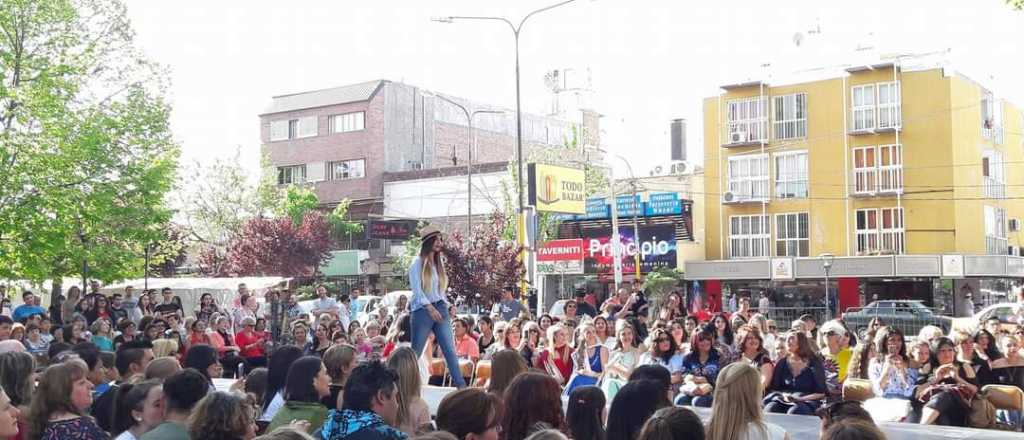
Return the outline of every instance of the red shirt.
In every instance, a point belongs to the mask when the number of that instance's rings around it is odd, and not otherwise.
[[[541,351],[540,358],[541,365],[546,365],[552,361],[555,367],[561,375],[564,381],[568,382],[572,373],[572,361],[570,356],[566,356],[566,351],[572,350],[570,346],[566,345],[560,349],[555,347],[555,351],[560,355],[551,360],[551,352],[548,350]],[[563,361],[563,356],[565,357]]]
[[[240,355],[245,358],[253,358],[265,356],[264,349],[262,342],[264,341],[263,336],[257,332],[248,333],[244,330],[236,335],[235,340],[236,344],[241,348]],[[257,344],[252,348],[246,347],[251,344]]]

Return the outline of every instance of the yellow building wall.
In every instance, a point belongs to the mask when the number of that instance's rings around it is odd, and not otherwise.
[[[1024,147],[1020,133],[1024,131],[1021,110],[1007,103],[1003,106],[1004,142],[997,147],[981,136],[981,89],[976,83],[957,75],[946,76],[942,69],[900,73],[902,131],[848,136],[853,85],[894,81],[892,68],[851,73],[848,77],[763,89],[768,97],[807,92],[808,130],[806,139],[777,141],[773,137],[763,150],[769,154],[772,198],[764,207],[759,203],[721,204],[721,195],[727,188],[728,156],[761,153],[761,146],[721,148],[727,133],[725,109],[729,100],[760,95],[762,88],[755,86],[730,90],[717,97],[704,99],[705,178],[704,219],[707,259],[725,259],[728,254],[728,222],[731,215],[769,214],[774,229],[774,213],[809,212],[810,225],[810,254],[854,255],[855,251],[856,209],[903,206],[907,254],[985,254],[984,204],[1007,208],[1007,218],[1024,219],[1024,198]],[[852,192],[853,148],[898,143],[902,146],[904,193],[900,196],[846,196],[847,184]],[[774,153],[790,150],[808,150],[809,197],[805,199],[774,199]],[[983,200],[981,164],[982,151],[996,147],[1004,154],[1007,195],[1006,200]],[[1022,244],[1020,232],[1008,232],[1010,244]]]

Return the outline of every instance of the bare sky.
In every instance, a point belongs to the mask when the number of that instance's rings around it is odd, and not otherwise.
[[[762,75],[762,64],[770,63],[776,77],[802,68],[847,63],[868,52],[854,52],[857,46],[874,46],[882,53],[950,49],[956,67],[1018,105],[1024,105],[1024,13],[1011,11],[1002,0],[864,0],[857,2],[811,1],[742,1],[581,0],[531,18],[521,36],[523,111],[542,113],[550,101],[542,78],[548,69],[591,68],[597,110],[602,114],[606,148],[627,157],[638,174],[668,160],[668,121],[673,118],[688,118],[690,157],[699,161],[702,153],[700,98],[717,94],[717,86]],[[401,81],[445,93],[510,107],[514,104],[513,42],[509,28],[500,22],[433,23],[432,15],[495,15],[517,20],[530,11],[556,2],[552,0],[489,0],[265,1],[126,0],[141,48],[154,60],[171,67],[172,128],[182,146],[184,161],[229,157],[240,147],[244,163],[258,174],[259,129],[257,116],[274,95],[324,88],[377,79]],[[796,48],[792,35],[804,32],[804,43]],[[617,173],[625,171],[621,161],[616,161]]]

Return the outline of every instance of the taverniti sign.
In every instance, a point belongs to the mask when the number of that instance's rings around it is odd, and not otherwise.
[[[537,249],[536,262],[537,272],[543,274],[583,274],[584,239],[565,239],[563,240],[554,240],[546,242]]]

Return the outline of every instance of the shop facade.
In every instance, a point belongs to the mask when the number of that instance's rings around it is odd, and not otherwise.
[[[953,316],[969,316],[986,305],[1010,301],[1017,301],[1024,278],[1024,258],[1004,255],[889,255],[885,256],[835,257],[828,272],[830,294],[828,300],[834,313],[842,313],[868,304],[873,301],[902,299],[917,300],[941,314]],[[749,260],[687,261],[684,278],[687,282],[688,302],[706,302],[714,312],[728,307],[730,297],[749,297],[755,308],[761,296],[767,296],[772,308],[824,315],[826,305],[825,288],[826,277],[824,259],[813,258],[778,258]]]

